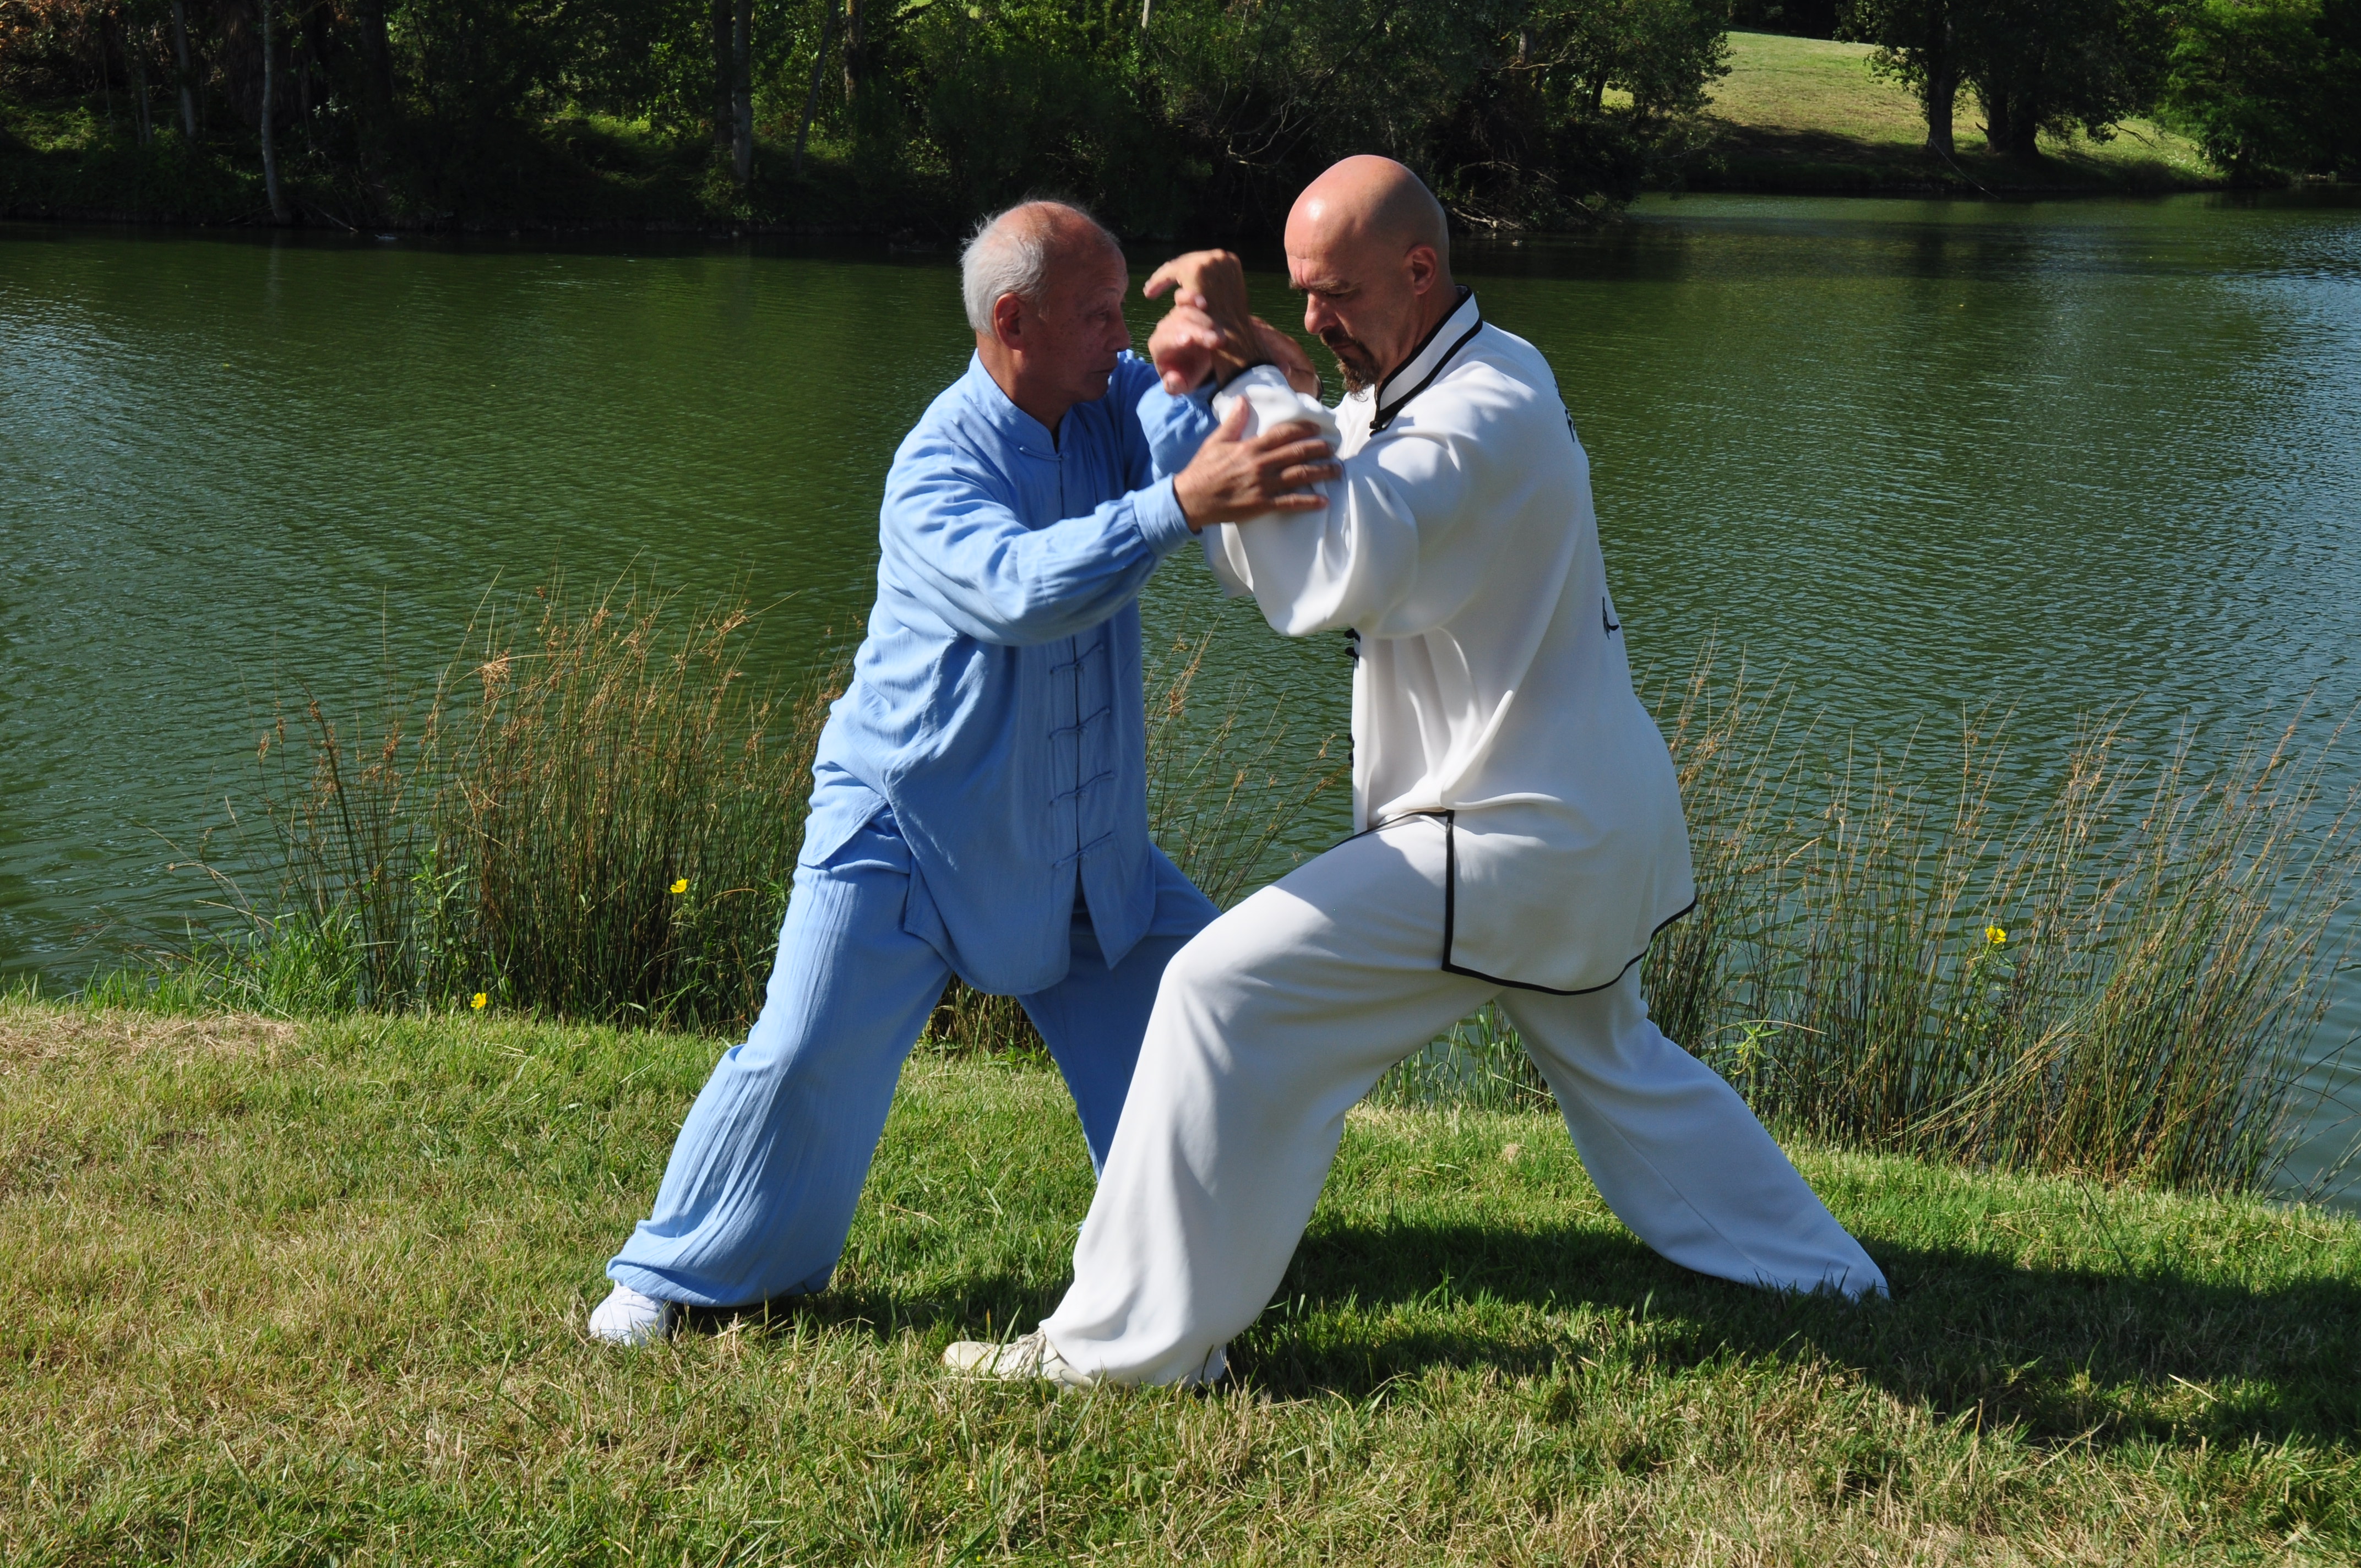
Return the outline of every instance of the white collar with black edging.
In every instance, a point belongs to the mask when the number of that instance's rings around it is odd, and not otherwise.
[[[1472,289],[1462,285],[1455,308],[1427,334],[1402,367],[1383,378],[1375,389],[1375,412],[1371,426],[1372,433],[1384,431],[1410,401],[1425,389],[1484,325]]]

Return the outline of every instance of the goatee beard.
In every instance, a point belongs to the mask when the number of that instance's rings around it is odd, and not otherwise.
[[[1334,337],[1324,336],[1322,340],[1336,360],[1345,390],[1349,394],[1356,393],[1375,384],[1381,377],[1374,357],[1359,341],[1338,332]]]

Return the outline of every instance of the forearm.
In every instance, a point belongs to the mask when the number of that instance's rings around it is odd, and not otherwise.
[[[904,590],[962,634],[1000,645],[1022,645],[1051,641],[1097,625],[1132,601],[1161,559],[1192,538],[1166,479],[1076,517],[1030,531],[1003,514],[929,516],[917,527],[886,529],[885,548],[892,575]]]

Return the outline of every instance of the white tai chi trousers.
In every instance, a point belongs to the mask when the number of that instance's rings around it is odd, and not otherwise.
[[[1240,904],[1190,941],[1165,970],[1110,1154],[1077,1245],[1074,1284],[1041,1329],[1073,1366],[1119,1383],[1194,1383],[1220,1376],[1227,1343],[1257,1318],[1279,1287],[1338,1148],[1347,1112],[1389,1068],[1497,995],[1554,1091],[1582,1160],[1604,1200],[1642,1241],[1676,1264],[1743,1283],[1860,1295],[1884,1290],[1883,1273],[1816,1197],[1735,1091],[1649,1021],[1635,966],[1613,984],[1585,995],[1550,995],[1441,970],[1444,838],[1439,823],[1416,817],[1346,841]]]

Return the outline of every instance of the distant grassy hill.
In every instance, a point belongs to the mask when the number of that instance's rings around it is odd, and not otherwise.
[[[1984,150],[1979,108],[1972,93],[1962,93],[1956,114],[1956,154],[1948,161],[1924,150],[1925,125],[1917,101],[1901,85],[1871,73],[1869,45],[1733,31],[1730,74],[1717,87],[1706,118],[1707,137],[1682,170],[1691,188],[1806,192],[1937,189],[1965,194],[2081,190],[2165,191],[2214,186],[2222,180],[2189,139],[2147,120],[2128,120],[2111,141],[2043,137],[2044,167],[2027,170]]]

